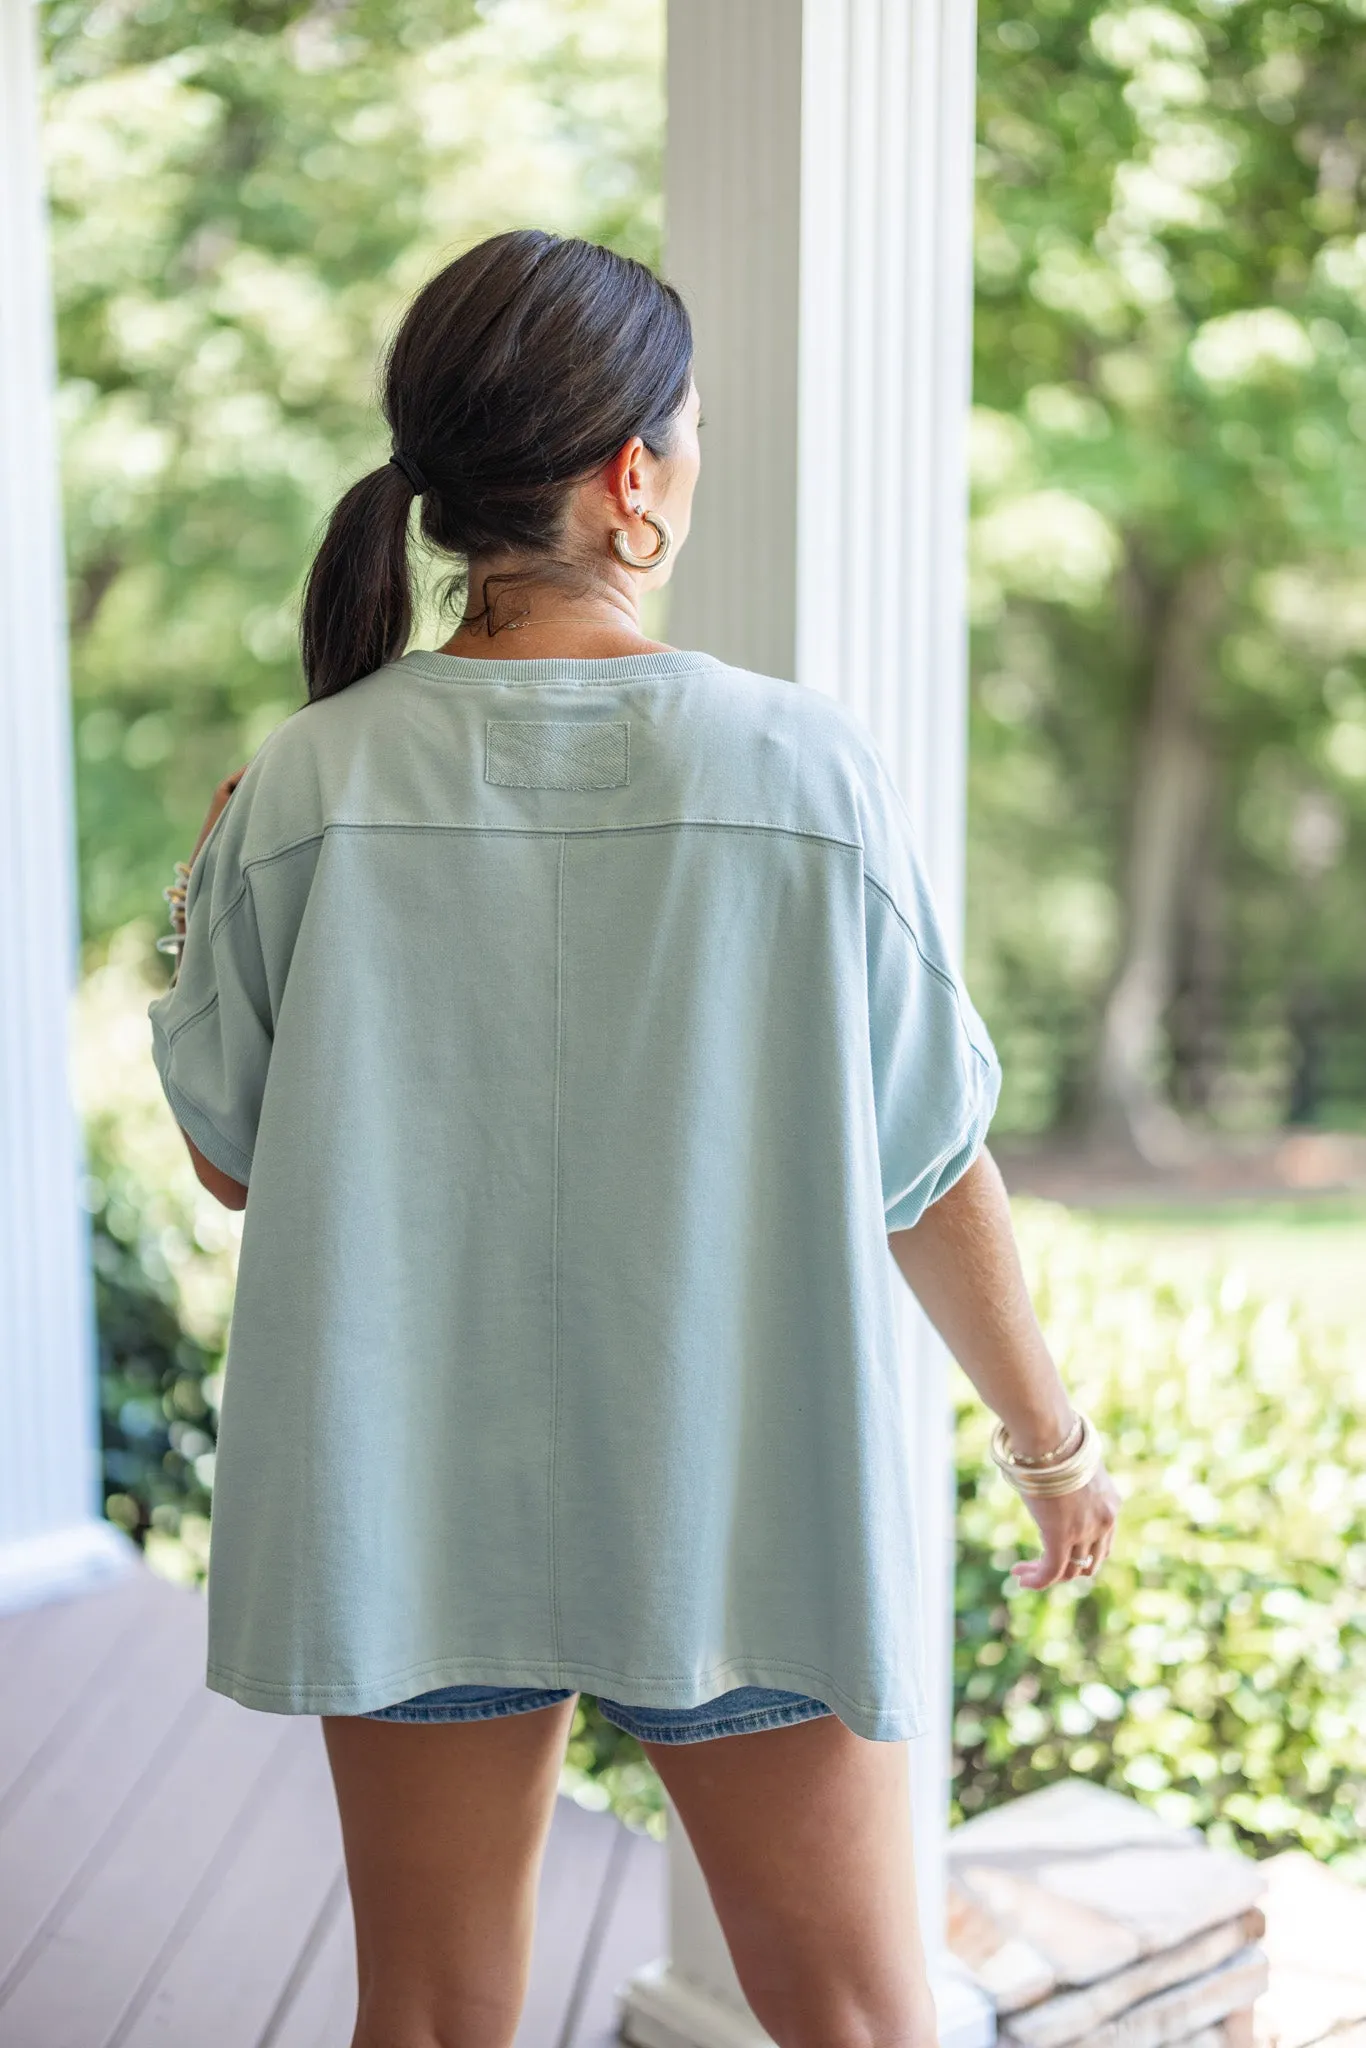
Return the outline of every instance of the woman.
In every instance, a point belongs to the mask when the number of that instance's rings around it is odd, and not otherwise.
[[[1025,1294],[1000,1179],[983,1145],[1000,1078],[990,1040],[948,961],[905,811],[861,723],[829,699],[647,638],[639,610],[684,543],[700,456],[690,328],[680,298],[640,265],[588,244],[527,231],[494,238],[449,265],[416,298],[390,352],[384,394],[395,453],[341,499],[309,578],[301,637],[310,698],[217,793],[188,874],[177,980],[151,1007],[157,1067],[204,1184],[246,1213],[218,1452],[211,1553],[209,1685],[256,1709],[323,1715],[356,1917],[361,2000],[353,2048],[505,2048],[525,1989],[536,1879],[577,1691],[642,1740],[694,1842],[749,2001],[780,2048],[931,2044],[936,2027],[915,1927],[905,1745],[924,1723],[904,1386],[886,1247],[1003,1425],[1002,1467],[1031,1500],[1045,1547],[1017,1578],[1035,1588],[1100,1567],[1115,1514],[1093,1433],[1069,1405]],[[463,623],[439,652],[409,652],[408,525],[414,497],[425,542],[469,571]]]

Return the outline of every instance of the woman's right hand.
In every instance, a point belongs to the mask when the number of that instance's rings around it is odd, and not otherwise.
[[[1085,1488],[1054,1498],[1026,1496],[1024,1501],[1039,1530],[1044,1548],[1041,1557],[1012,1566],[1011,1575],[1020,1586],[1036,1591],[1075,1577],[1095,1578],[1109,1553],[1118,1517],[1119,1497],[1103,1465]]]
[[[889,1245],[904,1276],[971,1382],[1026,1457],[1045,1455],[1063,1439],[1072,1408],[1034,1312],[1019,1259],[1005,1185],[987,1149],[912,1227],[890,1234]],[[1012,1567],[1015,1582],[1034,1591],[1070,1578],[1095,1575],[1111,1549],[1119,1502],[1114,1485],[1102,1466],[1084,1489],[1055,1498],[1025,1497],[1043,1540],[1043,1555]]]

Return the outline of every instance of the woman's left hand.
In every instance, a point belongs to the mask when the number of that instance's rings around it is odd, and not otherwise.
[[[245,766],[226,777],[215,789],[207,814],[190,858],[192,863],[245,771]]]
[[[188,861],[177,864],[178,896],[168,890],[172,931],[177,940],[176,959],[178,964],[186,935],[186,919],[184,893],[190,871],[199,852],[245,771],[245,766],[226,777],[215,789],[206,817]]]

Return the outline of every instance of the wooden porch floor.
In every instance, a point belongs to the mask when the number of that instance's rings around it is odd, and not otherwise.
[[[352,1929],[336,1815],[318,1719],[252,1713],[205,1689],[205,1602],[141,1569],[114,1588],[0,1618],[0,2048],[348,2048],[355,2009]],[[659,1844],[560,1799],[543,1867],[536,1944],[518,2048],[605,2048],[617,2039],[617,1989],[665,1948],[665,1853]]]

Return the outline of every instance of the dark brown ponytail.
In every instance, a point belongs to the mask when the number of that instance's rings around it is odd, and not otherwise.
[[[404,652],[413,619],[406,530],[412,498],[420,496],[422,535],[435,550],[460,558],[507,548],[545,555],[555,547],[570,485],[609,459],[634,433],[658,456],[666,455],[689,388],[692,352],[691,326],[679,295],[641,264],[594,244],[523,229],[489,239],[447,266],[418,293],[395,338],[384,370],[383,409],[393,434],[395,458],[355,483],[337,505],[307,580],[301,625],[302,658],[312,700],[334,693]]]

